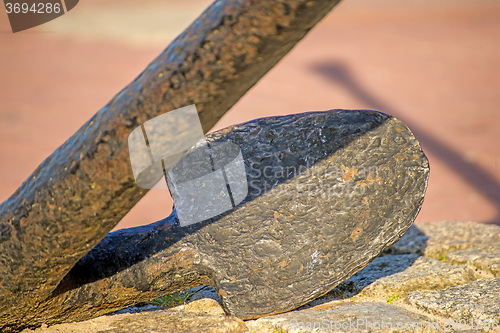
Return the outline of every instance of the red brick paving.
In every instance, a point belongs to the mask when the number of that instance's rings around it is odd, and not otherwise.
[[[431,174],[426,199],[417,221],[452,220],[468,220],[500,223],[500,26],[500,4],[496,1],[458,1],[443,3],[427,1],[393,1],[345,0],[302,42],[222,119],[217,128],[263,116],[336,108],[373,108],[395,115],[407,123],[421,141],[431,163]],[[16,34],[10,32],[5,13],[0,13],[0,200],[6,199],[34,169],[37,165],[138,74],[166,45],[159,32],[144,35],[144,43],[138,36],[127,38],[137,28],[142,33],[148,29],[148,15],[159,5],[163,11],[170,3],[148,2],[148,12],[134,2],[110,1],[104,5],[91,0],[81,3],[69,14],[47,25]],[[170,210],[170,203],[165,192],[151,191],[125,218],[118,227],[150,223],[166,216]],[[105,18],[115,6],[121,10],[121,15],[137,15],[136,26],[127,26],[117,17],[108,19],[115,29],[99,25],[103,22],[76,13],[94,12]],[[89,24],[91,29],[83,33],[69,23],[72,15],[79,24]],[[186,10],[198,11],[209,2],[200,0]],[[182,7],[182,2],[171,3],[177,10]],[[180,30],[181,26],[174,26],[169,32]]]

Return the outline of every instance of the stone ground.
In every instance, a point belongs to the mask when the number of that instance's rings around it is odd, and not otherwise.
[[[500,226],[468,222],[445,222],[421,223],[413,225],[400,241],[388,249],[365,268],[327,294],[293,311],[243,322],[237,318],[225,315],[213,290],[205,290],[196,294],[183,305],[168,309],[148,304],[142,304],[105,316],[83,322],[57,325],[35,329],[35,333],[78,332],[191,332],[241,332],[270,333],[340,332],[348,330],[363,332],[442,332],[450,330],[464,332],[500,331]],[[26,329],[23,333],[34,332]]]
[[[496,0],[462,0],[446,1],[424,0],[343,0],[282,62],[259,82],[215,127],[220,128],[259,117],[335,108],[373,108],[399,117],[414,131],[430,161],[431,171],[426,199],[417,221],[457,220],[500,223],[500,95],[497,90],[500,85],[500,2]],[[68,14],[37,28],[12,35],[5,12],[0,12],[0,201],[5,200],[38,165],[47,156],[144,69],[151,60],[209,4],[212,0],[106,0],[84,0]],[[166,217],[172,208],[167,193],[155,190],[150,192],[121,222],[118,228],[150,223]]]

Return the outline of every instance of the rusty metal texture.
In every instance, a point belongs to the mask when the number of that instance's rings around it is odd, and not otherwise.
[[[134,80],[99,111],[60,147],[49,156],[17,190],[13,195],[0,205],[0,322],[8,326],[10,316],[29,316],[32,307],[48,297],[71,268],[109,232],[146,192],[135,185],[131,170],[127,147],[127,135],[138,125],[158,115],[186,105],[196,104],[204,132],[208,130],[332,8],[340,0],[293,0],[289,1],[271,0],[217,0]]]
[[[333,110],[259,119],[207,135],[207,141],[214,143],[230,142],[241,148],[246,170],[249,190],[247,198],[233,210],[206,221],[185,227],[179,225],[175,211],[167,218],[152,225],[117,231],[106,236],[100,243],[78,262],[48,298],[29,309],[28,315],[12,314],[8,322],[13,327],[85,320],[143,301],[201,284],[214,286],[227,313],[246,319],[291,310],[327,292],[363,268],[385,249],[397,241],[411,225],[420,209],[426,189],[429,170],[428,162],[418,142],[406,126],[396,119],[375,111]]]

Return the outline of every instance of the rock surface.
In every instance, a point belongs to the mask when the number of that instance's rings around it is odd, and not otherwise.
[[[459,320],[476,321],[481,321],[483,322],[495,320],[499,324],[500,316],[500,278],[494,279],[481,279],[467,284],[450,287],[441,291],[424,292],[416,291],[409,294],[407,298],[410,304],[425,311]]]
[[[413,253],[439,259],[447,253],[457,250],[479,247],[483,245],[489,245],[500,241],[499,227],[495,225],[481,224],[470,222],[441,221],[433,223],[423,223],[416,226],[412,226],[404,236],[394,245],[385,251],[385,253],[392,254],[406,254]]]
[[[370,332],[374,330],[385,328],[390,329],[397,329],[400,322],[400,328],[405,329],[404,323],[407,323],[406,328],[418,331],[427,331],[426,327],[427,323],[431,323],[432,319],[424,315],[417,314],[402,308],[390,304],[379,302],[360,302],[356,303],[335,304],[299,311],[294,311],[276,316],[262,318],[252,322],[247,322],[247,326],[250,331],[269,331],[282,329],[286,332],[294,333],[315,331],[313,332],[344,332],[348,330],[359,332]],[[421,329],[416,325],[412,325],[412,323],[422,323]]]
[[[495,243],[479,247],[463,250],[454,251],[446,254],[446,261],[456,265],[465,265],[474,270],[475,274],[479,277],[500,277],[500,263],[498,258],[500,258],[500,241]]]
[[[374,332],[442,332],[451,330],[465,332],[500,332],[500,278],[481,278],[482,274],[490,275],[495,273],[500,261],[497,242],[500,226],[458,222],[436,222],[425,224],[417,224],[411,227],[408,233],[386,253],[407,253],[394,255],[386,254],[377,258],[368,266],[327,294],[294,311],[242,322],[236,318],[223,315],[223,310],[214,299],[216,295],[213,290],[207,289],[193,297],[194,301],[186,305],[166,310],[148,305],[137,306],[128,311],[145,311],[138,314],[123,313],[105,316],[84,322],[58,325],[36,329],[39,333],[66,332],[143,332],[147,331],[180,332],[240,332],[270,333],[343,332],[347,331]],[[428,253],[439,257],[438,259],[417,255]],[[431,245],[431,251],[421,244]],[[475,270],[481,266],[481,275]]]
[[[364,296],[379,297],[387,297],[392,294],[404,295],[411,291],[418,290],[440,290],[452,285],[463,284],[474,280],[474,275],[471,269],[466,267],[454,266],[449,264],[432,258],[424,257],[419,257],[415,254],[410,254],[406,255],[399,255],[379,257],[364,269],[345,282],[344,282],[330,292],[333,296],[338,295],[342,298],[349,297],[362,292]]]

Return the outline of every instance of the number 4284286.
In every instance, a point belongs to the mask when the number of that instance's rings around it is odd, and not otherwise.
[[[43,3],[38,3],[5,3],[7,14],[15,13],[16,14],[23,13],[46,14],[56,13],[56,14],[60,13],[62,9],[60,3],[54,3],[56,4],[48,3]]]

